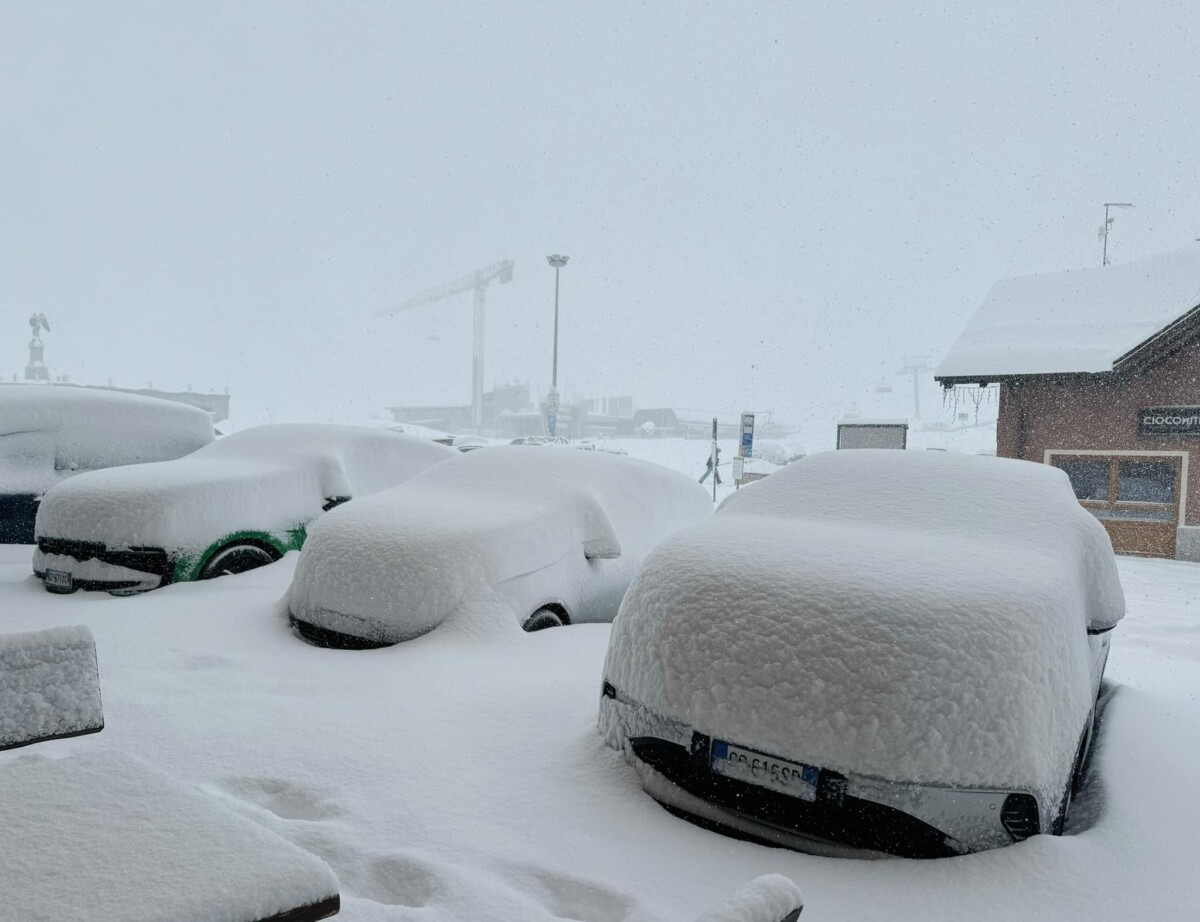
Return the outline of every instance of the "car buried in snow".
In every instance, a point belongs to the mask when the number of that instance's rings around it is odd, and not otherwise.
[[[425,634],[452,616],[498,623],[507,620],[530,631],[572,623],[612,621],[629,582],[647,552],[669,533],[710,518],[712,507],[705,490],[687,476],[657,465],[624,457],[551,446],[534,451],[526,447],[500,446],[463,455],[457,462],[429,469],[403,484],[328,515],[314,529],[293,577],[288,600],[291,622],[300,636],[314,644],[341,648],[384,647]]]
[[[259,426],[231,435],[179,460],[92,472],[62,483],[48,492],[37,514],[34,571],[50,592],[67,593],[80,589],[132,594],[175,583],[243,572],[274,561],[303,544],[309,527],[322,513],[351,499],[391,487],[433,464],[460,457],[452,448],[383,429],[321,424]]]
[[[36,511],[45,492],[62,481],[89,471],[113,467],[177,459],[213,442],[214,432],[210,415],[196,407],[145,396],[70,385],[0,383],[0,544],[34,544]]]
[[[648,557],[627,593],[611,635],[603,675],[599,720],[601,732],[637,768],[647,792],[672,812],[751,838],[820,854],[886,853],[917,857],[961,854],[1006,845],[1040,832],[1061,833],[1091,746],[1098,695],[1113,628],[1124,614],[1124,599],[1106,530],[1077,502],[1065,473],[1031,462],[937,453],[861,449],[811,456],[728,498],[709,523],[673,535]]]

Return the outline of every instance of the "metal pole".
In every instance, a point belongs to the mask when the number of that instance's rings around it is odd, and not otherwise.
[[[480,285],[475,288],[474,309],[474,326],[473,337],[474,341],[472,375],[472,426],[477,432],[483,429],[484,343],[485,317],[485,285]]]
[[[1102,266],[1107,266],[1107,241],[1109,226],[1109,204],[1105,204],[1105,218],[1104,227],[1103,250]]]
[[[559,328],[559,293],[560,265],[555,265],[555,299],[554,322],[553,357],[552,378],[552,388],[557,389],[558,334]]]
[[[715,504],[717,497],[718,457],[718,419],[714,417],[712,427],[712,440],[710,457],[712,464],[712,481],[713,501]]]
[[[552,437],[556,435],[558,408],[557,383],[559,314],[560,270],[568,261],[569,257],[556,254],[547,257],[548,262],[555,270],[555,292],[552,382],[548,409],[550,418],[550,433]]]

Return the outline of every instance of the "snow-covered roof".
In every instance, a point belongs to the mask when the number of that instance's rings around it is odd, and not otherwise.
[[[1016,375],[1110,372],[1118,360],[1200,305],[1200,248],[1154,256],[1126,264],[1020,277],[998,281],[936,371],[937,378],[991,379]]]

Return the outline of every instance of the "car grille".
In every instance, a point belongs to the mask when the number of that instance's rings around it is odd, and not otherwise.
[[[85,561],[98,557],[105,549],[105,544],[96,542],[89,542],[55,538],[39,538],[37,542],[38,547],[43,553],[74,557],[77,561]]]
[[[770,828],[815,837],[854,848],[885,852],[903,857],[921,858],[946,857],[960,853],[948,846],[946,834],[902,811],[845,794],[846,777],[824,769],[820,773],[816,801],[812,803],[735,779],[714,774],[708,767],[710,740],[701,734],[695,734],[690,748],[651,737],[632,738],[629,742],[636,757],[692,795],[764,825],[763,841],[771,842]]]
[[[167,576],[173,568],[173,563],[165,550],[153,548],[134,548],[118,550],[108,550],[103,543],[46,537],[38,539],[38,547],[43,553],[70,557],[81,562],[97,559],[103,563],[132,569],[140,572],[163,576]]]

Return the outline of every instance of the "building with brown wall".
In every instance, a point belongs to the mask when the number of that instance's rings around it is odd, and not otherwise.
[[[1115,266],[1012,279],[997,283],[937,371],[937,378],[945,387],[999,386],[1000,396],[997,455],[1050,464],[1065,470],[1081,503],[1103,522],[1118,552],[1200,561],[1200,251],[1187,251]]]

